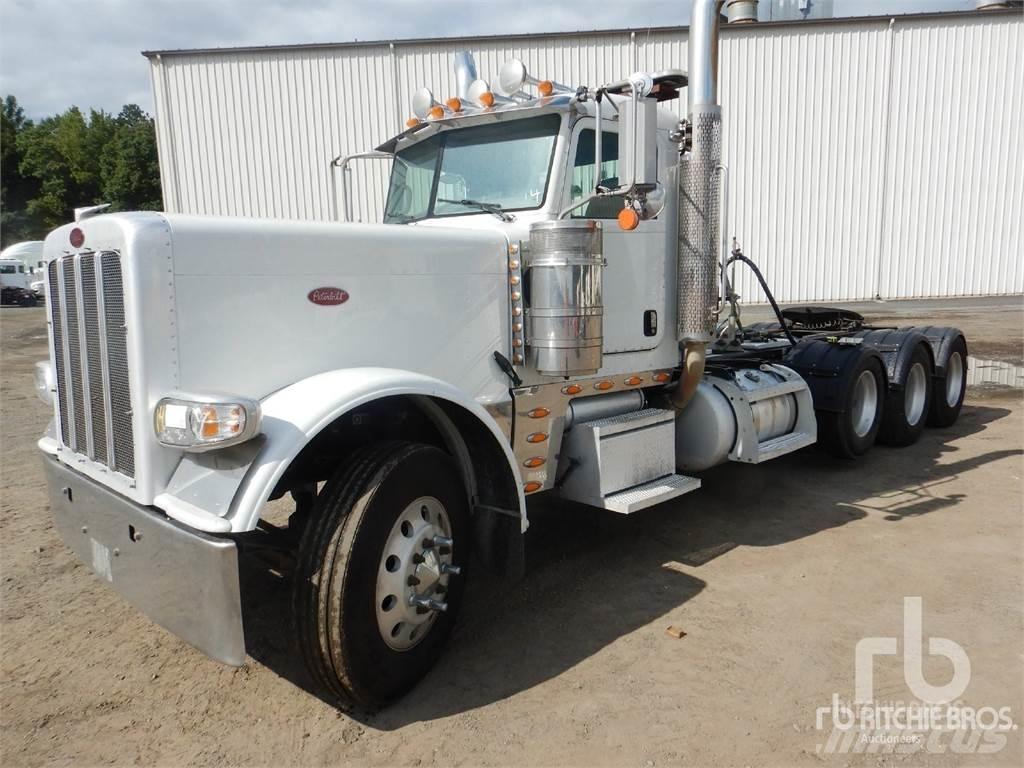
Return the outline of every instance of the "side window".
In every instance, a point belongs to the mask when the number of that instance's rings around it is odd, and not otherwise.
[[[385,210],[384,222],[400,222],[425,216],[428,211],[440,145],[439,138],[436,136],[412,147],[400,156],[396,156],[392,168],[388,198]]]
[[[594,163],[595,155],[595,132],[592,128],[580,131],[577,141],[577,146],[571,176],[571,202],[575,203],[592,193],[596,183]],[[602,143],[601,181],[607,186],[613,187],[619,185],[618,172],[618,136],[615,132],[602,130]],[[615,219],[623,206],[623,198],[618,195],[592,201],[572,213],[573,218],[586,218]]]

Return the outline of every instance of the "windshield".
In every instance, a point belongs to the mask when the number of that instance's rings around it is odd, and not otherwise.
[[[537,209],[544,204],[555,141],[562,121],[559,114],[547,114],[542,116],[442,132],[397,154],[393,165],[384,222],[401,223],[432,217]]]

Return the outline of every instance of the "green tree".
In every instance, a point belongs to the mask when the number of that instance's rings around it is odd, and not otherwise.
[[[102,194],[105,201],[110,202],[114,210],[160,210],[162,205],[154,121],[136,105],[126,105],[116,119],[116,131],[114,137],[106,146],[101,158]]]
[[[22,157],[17,142],[18,133],[32,126],[32,122],[25,117],[24,112],[13,95],[9,95],[4,98],[0,112],[0,234],[3,246],[29,238],[36,226],[27,213],[27,202],[38,192],[38,184],[34,178],[22,174],[20,167]]]
[[[11,226],[11,237],[4,233],[4,242],[43,236],[47,231],[72,219],[74,208],[106,202],[115,210],[160,209],[161,201],[154,121],[136,105],[126,105],[116,117],[102,111],[90,110],[87,117],[77,106],[34,124],[25,120],[13,97],[9,97],[10,105],[4,105],[4,177],[9,164],[25,183],[26,193],[20,197],[4,192],[4,227],[21,220],[23,226]],[[9,158],[7,153],[8,142],[13,148]]]

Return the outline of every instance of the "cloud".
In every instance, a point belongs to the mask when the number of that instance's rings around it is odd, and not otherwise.
[[[117,112],[125,103],[135,103],[153,112],[148,64],[139,51],[149,50],[482,35],[611,28],[683,25],[688,23],[690,0],[633,0],[629,2],[592,0],[458,0],[363,0],[174,0],[0,0],[0,93],[15,93],[28,115],[36,118],[62,111],[71,105]],[[834,13],[899,12],[970,6],[972,0],[834,0]]]
[[[29,115],[36,118],[64,110],[71,105],[117,112],[124,103],[136,103],[152,113],[148,63],[139,53],[148,50],[388,39],[679,24],[688,16],[688,3],[662,1],[606,4],[573,0],[556,4],[531,0],[513,2],[356,2],[332,0],[289,2],[282,0],[71,0],[3,0],[0,15],[0,93],[15,93]]]

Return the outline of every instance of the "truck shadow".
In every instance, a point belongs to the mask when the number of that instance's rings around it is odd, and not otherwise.
[[[553,499],[538,498],[531,512],[531,528],[527,535],[527,577],[516,584],[494,579],[477,567],[473,573],[462,614],[446,653],[427,677],[413,692],[380,713],[346,712],[372,729],[393,730],[412,722],[441,718],[505,699],[563,673],[615,641],[653,623],[673,624],[672,613],[706,588],[699,567],[739,546],[771,547],[820,533],[874,515],[896,524],[962,503],[963,494],[943,492],[959,474],[1024,450],[997,450],[955,459],[961,448],[949,443],[974,434],[1011,413],[1005,408],[966,405],[957,424],[945,430],[927,430],[918,444],[908,450],[877,447],[859,462],[838,462],[811,449],[761,466],[722,466],[703,474],[703,489],[667,504],[627,517]],[[318,697],[289,641],[287,582],[250,565],[243,569],[247,646],[252,658]]]

